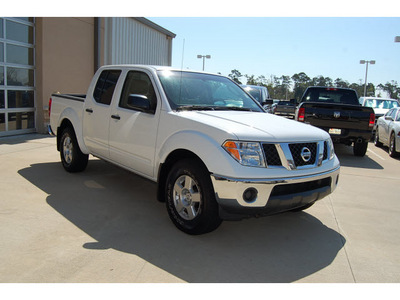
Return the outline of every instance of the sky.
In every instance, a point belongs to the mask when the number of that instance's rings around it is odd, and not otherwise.
[[[228,76],[234,68],[246,75],[264,76],[269,79],[273,76],[290,76],[304,71],[310,78],[321,75],[334,79],[341,78],[351,83],[365,83],[366,65],[360,64],[360,60],[375,60],[376,64],[368,66],[368,81],[376,85],[394,80],[400,84],[400,43],[394,43],[395,36],[400,36],[400,17],[146,17],[150,20],[176,34],[173,41],[172,66],[178,68],[202,70],[203,62],[197,55],[211,55],[210,59],[205,59],[205,71]]]
[[[204,0],[200,2],[184,0],[158,0],[136,1],[113,0],[111,6],[109,0],[96,0],[96,6],[92,1],[72,0],[61,2],[56,5],[49,5],[47,0],[19,0],[17,5],[10,1],[3,4],[1,14],[5,16],[78,17],[145,17],[177,35],[173,41],[172,66],[178,68],[202,70],[202,59],[198,59],[197,55],[211,55],[211,59],[205,60],[205,71],[229,75],[233,69],[237,69],[244,75],[264,76],[269,79],[273,76],[290,76],[304,71],[310,78],[322,75],[333,79],[340,78],[351,83],[365,83],[366,65],[361,65],[359,60],[375,60],[376,64],[368,66],[368,82],[372,82],[376,86],[393,80],[400,84],[400,43],[394,43],[395,36],[400,36],[400,2],[391,0],[370,1],[366,0],[336,0],[332,2],[317,0],[293,0],[277,1],[255,0],[248,1],[238,0]]]

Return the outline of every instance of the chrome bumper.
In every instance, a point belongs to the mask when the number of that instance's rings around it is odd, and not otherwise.
[[[262,214],[266,215],[293,209],[321,199],[333,192],[337,185],[340,171],[340,165],[338,167],[329,171],[317,174],[307,176],[272,179],[245,179],[231,178],[212,174],[211,177],[215,192],[217,201],[220,207],[220,211],[229,212],[239,215],[250,215]],[[245,193],[249,191],[253,192],[253,197],[246,199]]]

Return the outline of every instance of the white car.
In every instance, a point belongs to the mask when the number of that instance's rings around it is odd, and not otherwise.
[[[385,145],[389,146],[389,154],[392,158],[400,155],[400,108],[396,107],[391,109],[383,116],[379,118],[377,122],[377,126],[374,143],[378,147]]]
[[[393,108],[400,107],[400,105],[398,101],[394,99],[389,98],[371,97],[360,97],[359,99],[359,103],[363,106],[365,106],[373,108],[374,110],[376,120],[380,117],[386,114],[389,110]],[[374,132],[376,126],[375,126],[373,130]]]

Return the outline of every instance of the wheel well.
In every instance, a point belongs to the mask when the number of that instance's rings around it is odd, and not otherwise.
[[[190,158],[196,160],[204,166],[208,171],[208,169],[202,160],[194,153],[190,151],[183,149],[177,149],[169,154],[167,158],[164,163],[160,164],[157,181],[158,182],[157,189],[157,199],[161,202],[165,202],[165,193],[164,195],[166,180],[169,172],[175,163],[180,160],[187,158]]]
[[[64,119],[61,124],[57,129],[57,135],[56,133],[57,139],[57,150],[60,151],[60,141],[62,133],[63,132],[65,128],[70,127],[73,131],[74,129],[74,128],[72,124],[69,119]]]

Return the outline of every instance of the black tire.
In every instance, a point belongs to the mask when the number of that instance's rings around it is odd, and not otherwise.
[[[65,170],[72,173],[76,172],[80,172],[84,170],[88,163],[88,155],[81,152],[73,128],[68,127],[63,130],[61,137],[59,147],[62,164]]]
[[[309,208],[316,203],[314,202],[316,201],[309,203],[305,205],[291,210],[291,212],[299,212]]]
[[[169,216],[176,227],[187,234],[196,235],[207,233],[212,231],[219,227],[222,221],[219,216],[218,207],[215,197],[215,195],[210,176],[204,165],[193,159],[183,159],[175,164],[169,172],[166,183],[166,205]]]
[[[400,153],[398,152],[396,152],[396,147],[395,134],[393,131],[390,136],[389,147],[389,155],[392,157],[398,157]]]
[[[366,141],[364,141],[359,143],[355,142],[353,148],[353,152],[355,156],[363,157],[366,153],[368,146],[368,142]]]
[[[375,132],[374,141],[374,145],[377,147],[382,147],[383,145],[379,140],[378,127],[377,127]]]

